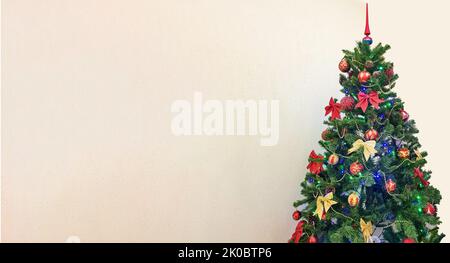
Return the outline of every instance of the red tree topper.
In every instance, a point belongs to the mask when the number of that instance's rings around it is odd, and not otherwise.
[[[379,103],[383,102],[384,100],[379,98],[378,95],[378,93],[374,91],[372,91],[368,94],[364,94],[366,93],[360,92],[358,94],[358,102],[355,106],[355,108],[361,108],[363,112],[365,112],[367,108],[369,103],[376,109],[379,109]]]
[[[306,168],[309,169],[310,172],[317,175],[318,174],[323,171],[323,163],[324,157],[321,155],[317,155],[314,150],[310,152],[309,159],[309,163]]]
[[[333,98],[330,98],[329,105],[325,107],[325,116],[331,113],[331,120],[337,119],[341,119],[340,113],[341,109],[341,105],[340,103],[336,103]]]

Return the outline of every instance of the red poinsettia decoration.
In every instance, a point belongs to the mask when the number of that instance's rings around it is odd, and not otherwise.
[[[416,167],[415,169],[414,167],[414,177],[420,178],[419,179],[424,186],[428,186],[429,184],[429,182],[425,180],[423,172],[419,169],[421,168]]]
[[[317,155],[314,150],[310,152],[309,159],[309,163],[307,166],[307,170],[308,168],[310,172],[317,175],[318,174],[323,171],[323,164],[324,156],[320,155]]]
[[[341,119],[340,113],[341,109],[341,104],[336,102],[335,102],[333,98],[330,98],[329,105],[325,107],[325,116],[326,116],[331,113],[331,120],[337,119]]]
[[[290,240],[295,243],[299,243],[301,237],[303,233],[303,226],[305,222],[304,221],[300,221],[297,225],[297,226],[293,234],[292,235]]]
[[[358,102],[355,106],[355,108],[361,108],[363,112],[365,112],[369,104],[370,103],[375,109],[379,109],[379,103],[383,102],[384,100],[379,98],[378,95],[379,94],[375,91],[372,91],[368,94],[361,92],[358,93]]]

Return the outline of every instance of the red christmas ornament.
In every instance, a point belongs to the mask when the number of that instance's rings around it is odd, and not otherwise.
[[[370,129],[366,131],[365,136],[366,140],[376,140],[378,137],[378,132],[374,129]]]
[[[350,70],[350,66],[348,62],[344,57],[340,62],[338,66],[338,67],[341,72],[348,72]]]
[[[375,109],[379,109],[379,103],[383,102],[384,100],[379,98],[378,95],[379,94],[375,91],[372,91],[368,94],[361,92],[358,93],[358,102],[355,106],[355,108],[361,108],[363,112],[365,112],[369,104],[370,103]]]
[[[394,76],[394,72],[393,68],[390,68],[386,70],[385,73],[388,80],[389,80]]]
[[[297,226],[294,232],[291,237],[290,241],[295,243],[299,243],[300,239],[303,234],[303,227],[305,223],[305,221],[300,221],[297,225]]]
[[[421,168],[416,167],[415,169],[414,167],[414,177],[420,178],[419,179],[424,186],[427,187],[429,184],[429,182],[425,180],[423,172],[419,169]]]
[[[308,168],[310,172],[317,175],[318,174],[323,171],[323,163],[324,157],[321,155],[317,155],[314,150],[310,152],[309,159],[309,163],[307,166],[307,170]]]
[[[368,71],[364,70],[362,71],[358,74],[358,78],[359,82],[363,84],[366,83],[370,79],[371,75]]]
[[[356,175],[362,171],[363,171],[364,167],[364,166],[357,161],[353,163],[350,166],[350,172],[352,175]]]
[[[427,203],[426,207],[423,209],[424,213],[428,214],[429,215],[435,215],[436,211],[436,209],[434,205],[430,203]]]
[[[342,98],[340,102],[342,111],[343,110],[351,110],[353,107],[355,103],[355,100],[350,96],[346,96]]]
[[[404,238],[403,241],[403,243],[416,243],[414,239],[410,238]]]
[[[400,112],[401,116],[403,121],[407,121],[409,119],[409,115],[405,110],[401,109]]]
[[[337,119],[341,119],[340,113],[341,109],[341,105],[340,103],[336,103],[333,98],[330,98],[329,105],[325,107],[325,116],[331,113],[331,120]]]
[[[329,164],[334,165],[338,163],[339,161],[339,156],[337,154],[333,154],[329,156],[328,161]]]
[[[318,241],[318,239],[313,235],[312,235],[308,238],[307,242],[310,243],[317,243]]]
[[[298,220],[301,218],[301,212],[297,210],[293,212],[295,213],[292,214],[292,218],[297,221]]]
[[[395,191],[396,187],[396,183],[391,179],[388,179],[385,185],[387,192],[391,193]]]
[[[405,159],[409,157],[410,153],[409,149],[405,148],[400,148],[397,153],[398,157],[402,159]]]

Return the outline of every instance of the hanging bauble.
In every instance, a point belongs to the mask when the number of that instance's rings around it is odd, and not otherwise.
[[[386,182],[385,186],[387,191],[387,192],[391,193],[395,191],[396,187],[396,183],[391,179],[388,179]]]
[[[328,141],[332,139],[331,136],[331,131],[328,129],[324,130],[321,134],[321,136],[322,140],[327,141]]]
[[[328,163],[332,165],[334,165],[338,163],[339,161],[339,156],[336,154],[331,154],[328,159]]]
[[[368,140],[376,140],[378,137],[378,132],[374,129],[370,129],[365,132],[365,139]]]
[[[375,78],[379,78],[377,77],[381,76],[382,72],[381,74],[381,71],[375,71],[374,73],[373,71],[372,77]]]
[[[423,210],[423,212],[429,215],[435,215],[436,211],[436,209],[434,205],[430,203],[427,203],[427,204]]]
[[[404,159],[408,158],[410,154],[410,152],[408,148],[400,148],[399,150],[398,148],[397,154],[399,158]]]
[[[390,80],[394,75],[394,71],[392,67],[390,68],[388,68],[385,72],[387,79]]]
[[[414,239],[412,238],[404,238],[403,241],[403,243],[416,243]]]
[[[301,212],[297,210],[293,212],[295,213],[292,214],[292,218],[297,221],[298,220],[301,218]]]
[[[365,83],[370,79],[371,75],[368,71],[364,70],[362,71],[358,74],[358,78],[359,82],[364,84]]]
[[[354,175],[358,175],[364,168],[364,166],[357,161],[355,162],[354,162],[350,165],[350,169],[349,169],[351,174]]]
[[[407,121],[409,119],[409,115],[405,110],[401,109],[400,112],[401,116],[403,121]]]
[[[369,70],[373,68],[374,64],[373,61],[369,60],[367,61],[366,61],[365,65],[364,63],[365,68]]]
[[[366,45],[371,45],[373,42],[372,38],[368,36],[367,36],[363,38],[363,43],[368,44]]]
[[[350,70],[350,66],[348,62],[344,57],[339,63],[338,67],[341,72],[348,72]]]
[[[342,111],[343,110],[351,110],[353,107],[355,103],[355,100],[350,96],[344,96],[340,101]]]
[[[354,207],[358,205],[359,203],[359,199],[360,199],[359,195],[355,192],[354,192],[348,196],[348,204],[352,207]]]
[[[312,235],[308,238],[307,243],[317,243],[318,241],[318,239],[313,235]]]

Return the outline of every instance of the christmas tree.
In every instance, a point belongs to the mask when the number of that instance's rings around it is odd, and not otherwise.
[[[438,232],[439,219],[436,214],[436,205],[441,201],[440,191],[429,184],[430,171],[424,169],[426,152],[419,150],[421,146],[415,134],[418,133],[415,123],[404,109],[404,104],[393,90],[398,76],[394,72],[392,63],[385,60],[384,55],[391,46],[380,44],[372,46],[368,21],[368,12],[366,4],[366,23],[365,36],[352,51],[344,50],[344,56],[339,64],[340,76],[339,80],[344,96],[339,100],[331,98],[325,109],[325,115],[330,117],[324,122],[328,127],[323,133],[319,142],[323,149],[323,154],[310,153],[305,181],[301,183],[301,192],[303,199],[293,202],[296,209],[292,217],[299,222],[289,242],[302,243],[332,242],[371,243],[390,242],[388,243],[440,242],[444,235]]]

